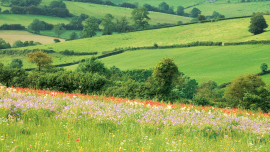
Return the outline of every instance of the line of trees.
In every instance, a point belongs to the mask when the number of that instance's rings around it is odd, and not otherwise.
[[[115,66],[108,68],[99,60],[95,57],[84,60],[80,63],[75,71],[66,71],[62,68],[52,70],[52,58],[45,53],[40,51],[36,51],[28,54],[28,62],[34,63],[38,66],[38,70],[29,73],[22,69],[22,61],[15,58],[9,66],[0,65],[0,82],[8,87],[11,86],[26,87],[40,89],[47,89],[70,92],[79,92],[87,94],[102,94],[106,96],[113,96],[132,99],[151,99],[166,102],[176,102],[207,106],[206,105],[214,106],[233,107],[248,109],[264,112],[270,112],[270,90],[258,75],[254,74],[242,75],[233,79],[231,83],[226,88],[222,89],[213,81],[209,80],[198,85],[195,79],[192,79],[180,72],[172,59],[168,58],[164,58],[158,62],[153,69],[143,70],[132,70],[122,71]],[[260,68],[265,71],[267,70],[267,64],[263,63]]]

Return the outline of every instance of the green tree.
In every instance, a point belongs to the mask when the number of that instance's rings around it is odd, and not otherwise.
[[[35,63],[39,68],[39,72],[41,69],[41,67],[48,69],[52,67],[51,66],[50,63],[54,62],[52,60],[52,56],[51,58],[48,54],[41,51],[34,51],[36,52],[28,53],[27,55],[28,59],[27,57],[27,62]]]
[[[116,19],[116,23],[115,27],[118,33],[125,32],[126,30],[126,28],[128,24],[127,18],[128,17],[125,16],[121,17],[120,21],[117,17]]]
[[[57,24],[56,26],[55,24],[52,30],[58,37],[66,31],[66,29],[61,25],[63,24]]]
[[[97,73],[101,75],[105,75],[107,71],[106,67],[104,65],[104,63],[103,63],[94,56],[93,55],[90,59],[86,59],[84,62],[80,62],[77,68],[78,73],[80,71],[85,73],[89,72],[93,73]]]
[[[159,5],[159,10],[161,10],[163,12],[167,12],[169,9],[169,5],[165,2],[161,2]]]
[[[0,40],[0,49],[2,49],[11,48],[10,44],[5,42],[1,37]]]
[[[254,35],[259,34],[264,32],[264,29],[268,27],[268,25],[265,20],[265,19],[262,14],[258,13],[254,15],[251,19],[249,28],[249,32],[253,33]]]
[[[69,40],[73,40],[78,39],[78,35],[77,34],[74,30],[69,36]]]
[[[178,78],[180,75],[180,71],[179,73],[178,68],[171,58],[164,58],[158,62],[153,70],[153,76],[148,79],[148,84],[152,90],[151,90],[153,94],[156,94],[156,97],[160,100],[167,100],[169,97],[174,86],[177,84]]]
[[[180,25],[184,23],[182,21],[178,21],[177,24],[178,25]]]
[[[184,14],[184,7],[182,6],[178,6],[177,8],[176,15],[184,16],[185,12]]]
[[[201,11],[197,8],[196,7],[192,9],[190,13],[190,16],[194,18],[197,18],[200,13],[201,15]]]
[[[13,68],[20,68],[24,65],[23,64],[22,60],[15,58],[17,59],[13,59],[10,66]]]
[[[148,25],[148,20],[150,20],[150,18],[148,16],[149,12],[148,11],[145,7],[139,7],[141,8],[137,8],[133,9],[132,14],[131,12],[132,16],[133,21],[134,20],[136,28],[139,29],[143,29],[147,28],[149,24]]]
[[[197,19],[200,21],[206,20],[206,17],[203,15],[198,15]]]
[[[34,19],[32,23],[28,26],[29,27],[27,28],[35,33],[39,34],[40,32],[40,31],[45,29],[45,25],[40,21],[38,19]]]
[[[96,20],[95,18],[91,16],[92,17],[90,17],[85,20],[85,24],[83,28],[82,35],[82,37],[86,38],[88,37],[92,37],[96,35],[96,31],[98,30],[98,23],[97,25]]]
[[[22,41],[18,40],[16,41],[15,41],[12,47],[14,48],[23,47],[24,47],[24,43]]]
[[[237,77],[231,81],[231,85],[230,83],[226,88],[224,95],[224,96],[229,102],[230,106],[236,107],[239,106],[244,106],[243,99],[243,98],[245,95],[245,93],[249,93],[253,94],[255,93],[255,89],[265,85],[265,84],[259,76],[255,74],[250,74],[248,75],[243,75],[239,77]]]
[[[76,29],[81,29],[82,26],[83,28],[82,21],[81,17],[77,16],[74,17],[73,16],[69,24],[75,28]]]
[[[110,14],[106,14],[104,18],[101,19],[102,21],[100,25],[103,26],[103,31],[102,35],[111,35],[113,33],[114,27],[114,23],[111,21],[115,18]]]
[[[260,69],[263,71],[261,72],[265,72],[267,70],[268,66],[266,63],[262,63],[260,67]]]

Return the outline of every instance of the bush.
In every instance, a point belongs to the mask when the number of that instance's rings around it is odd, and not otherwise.
[[[59,39],[54,39],[55,44],[56,43],[61,42]]]
[[[268,66],[266,63],[262,63],[260,67],[260,69],[263,71],[261,72],[265,72],[267,70]]]

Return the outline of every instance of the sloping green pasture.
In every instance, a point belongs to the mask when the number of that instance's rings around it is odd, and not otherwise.
[[[229,3],[226,1],[219,1],[212,3],[206,2],[200,5],[196,6],[195,7],[197,8],[201,10],[203,15],[212,15],[213,11],[216,11],[223,15],[225,15],[225,17],[230,17],[245,16],[250,15],[254,12],[269,12],[270,1],[262,1],[241,3],[237,1],[231,1],[231,3]],[[192,7],[187,9],[184,11],[189,13],[194,7]]]
[[[64,23],[66,24],[70,22],[70,18],[66,18],[54,17],[49,16],[33,15],[14,14],[0,14],[0,26],[6,23],[7,24],[20,24],[27,27],[32,23],[34,19],[39,19],[41,21],[45,21],[45,22],[53,24]]]
[[[180,71],[189,76],[195,79],[199,82],[211,80],[215,81],[219,84],[230,81],[237,76],[243,74],[256,73],[260,72],[260,67],[261,63],[266,63],[270,66],[270,58],[269,45],[243,45],[239,46],[206,46],[186,48],[162,49],[146,50],[128,51],[118,55],[112,56],[102,59],[102,61],[108,68],[114,65],[122,70],[133,69],[147,69],[155,67],[156,63],[160,60],[165,57],[173,58],[178,67]],[[269,83],[270,77],[265,75],[264,80]]]
[[[242,19],[235,19],[216,22],[203,23],[188,25],[178,26],[176,27],[142,31],[137,32],[125,33],[113,35],[109,35],[100,37],[88,38],[83,39],[64,42],[38,46],[28,47],[28,49],[40,48],[41,49],[48,49],[48,47],[52,48],[56,51],[61,51],[66,49],[73,50],[79,52],[96,52],[109,51],[115,48],[124,47],[153,46],[154,42],[159,45],[163,45],[184,44],[195,41],[212,41],[231,42],[235,42],[253,40],[269,40],[270,32],[266,32],[255,36],[248,32],[248,27],[250,23],[250,18],[244,18]],[[265,16],[268,23],[270,22],[270,16]],[[270,28],[266,29],[269,30]]]

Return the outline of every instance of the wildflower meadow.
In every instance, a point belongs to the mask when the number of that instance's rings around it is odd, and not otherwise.
[[[0,92],[0,151],[90,151],[151,151],[155,152],[159,151],[163,152],[168,151],[195,151],[199,152],[204,151],[212,152],[217,151],[241,151],[245,152],[250,151],[270,151],[270,115],[267,113],[252,112],[233,108],[216,107],[206,106],[208,107],[180,104],[171,104],[149,101],[130,100],[112,97],[108,97],[78,94],[19,88],[7,88],[1,85]]]

